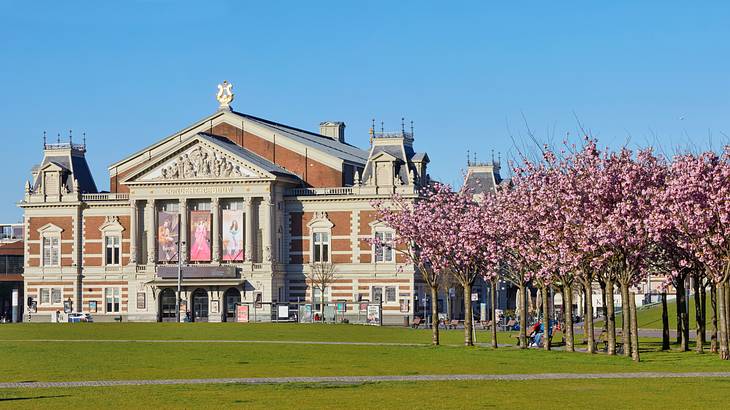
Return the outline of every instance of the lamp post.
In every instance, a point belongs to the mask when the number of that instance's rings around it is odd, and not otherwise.
[[[179,323],[181,318],[180,316],[181,298],[182,276],[182,264],[181,251],[183,246],[185,246],[185,242],[180,240],[180,228],[181,216],[182,215],[178,214],[178,230],[177,253],[178,264],[177,281],[177,286],[176,309],[176,314],[177,322]]]

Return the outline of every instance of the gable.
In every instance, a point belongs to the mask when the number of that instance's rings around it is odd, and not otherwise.
[[[213,141],[211,136],[200,135],[192,140],[187,141],[151,159],[145,167],[141,168],[126,179],[123,183],[142,183],[162,181],[178,181],[230,179],[271,179],[275,177],[271,169],[267,169],[266,164],[257,163],[256,158],[246,158],[243,153],[230,150],[225,145]]]

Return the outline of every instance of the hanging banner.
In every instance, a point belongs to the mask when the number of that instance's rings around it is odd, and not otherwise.
[[[222,259],[225,261],[244,261],[243,240],[243,212],[234,210],[222,210],[222,220],[223,224],[222,229],[223,255]]]
[[[177,244],[179,232],[178,219],[178,214],[161,211],[158,214],[158,233],[157,237],[158,243],[158,262],[177,262],[178,258],[177,251]]]
[[[211,213],[208,211],[190,211],[190,235],[191,241],[190,248],[190,261],[211,261],[211,236],[210,232],[211,224]]]

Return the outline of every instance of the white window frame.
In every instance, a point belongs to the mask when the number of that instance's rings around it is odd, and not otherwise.
[[[313,230],[310,242],[311,242],[310,251],[310,258],[311,262],[316,263],[318,262],[331,263],[331,259],[332,247],[331,245],[332,239],[331,231],[320,228]],[[322,255],[326,257],[326,260],[319,260],[319,261],[315,259],[316,251],[315,253],[316,248],[320,248],[324,245],[328,246],[327,247],[327,253]],[[326,235],[327,239],[323,241],[318,242],[314,239],[318,236],[316,235]]]
[[[103,235],[103,250],[104,266],[122,266],[122,237],[120,232],[119,234],[115,233],[111,233]],[[107,255],[107,249],[109,248],[109,244],[106,242],[111,239],[112,240],[116,239],[116,249],[118,250],[117,257],[117,261],[109,261]],[[114,251],[111,253],[114,254]]]
[[[395,264],[396,257],[396,253],[393,245],[395,241],[395,230],[388,228],[375,228],[372,235],[373,240],[373,244],[371,248],[372,256],[372,263],[379,264]],[[389,243],[392,245],[379,245],[375,243],[376,235],[390,235],[391,239],[388,241],[382,241],[385,243]],[[385,260],[385,251],[386,247],[389,251],[390,255],[390,260]],[[381,260],[378,259],[378,252],[379,248],[383,250]]]
[[[99,228],[102,235],[102,259],[104,266],[121,266],[124,254],[123,251],[124,236],[123,235],[124,227],[119,222],[119,216],[106,216],[106,220]],[[117,237],[119,242],[119,257],[116,263],[107,260],[107,237]]]
[[[326,211],[315,211],[313,218],[307,225],[310,231],[309,240],[309,259],[311,263],[318,262],[332,263],[332,227],[335,225],[328,219]],[[315,234],[327,234],[327,261],[315,261]]]
[[[383,303],[386,304],[390,305],[397,304],[399,303],[398,298],[398,286],[392,285],[386,285],[385,287],[384,285],[383,296],[384,300]],[[393,289],[394,293],[393,294],[394,297],[392,301],[388,301],[388,289]]]
[[[47,233],[42,236],[41,243],[41,262],[42,266],[47,267],[59,267],[61,264],[61,236],[54,233]],[[56,243],[55,262],[53,259],[53,246],[51,241],[55,241]],[[47,240],[49,243],[48,248],[46,245]],[[45,260],[48,253],[48,257],[48,261]]]
[[[43,287],[38,289],[38,302],[40,306],[63,306],[63,287]],[[42,295],[44,291],[48,291],[48,302],[44,303]],[[58,302],[54,302],[53,294],[54,296],[54,291],[57,291],[59,296]]]
[[[122,291],[121,287],[112,286],[108,287],[104,287],[102,297],[103,295],[103,308],[105,313],[110,314],[116,314],[121,313],[122,309]],[[114,294],[115,290],[118,291],[118,306],[116,310],[114,310]],[[107,292],[111,290],[111,297],[112,309],[110,310],[108,306],[107,297]]]

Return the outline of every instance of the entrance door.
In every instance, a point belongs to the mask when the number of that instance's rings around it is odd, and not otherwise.
[[[176,312],[176,298],[175,293],[171,288],[167,288],[162,291],[160,298],[160,320],[163,322],[175,322],[177,317]]]
[[[206,291],[202,289],[197,289],[193,294],[193,320],[196,322],[208,322],[208,295]]]
[[[225,293],[225,321],[230,322],[234,322],[236,313],[235,310],[237,304],[241,302],[240,291],[234,288],[229,288]]]

